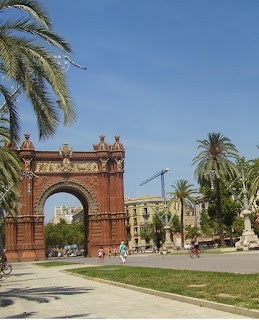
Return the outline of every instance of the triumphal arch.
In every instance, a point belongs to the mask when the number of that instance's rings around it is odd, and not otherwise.
[[[23,165],[20,187],[21,194],[20,201],[17,206],[17,215],[15,219],[7,215],[6,220],[6,250],[8,259],[12,261],[45,260],[44,217],[44,205],[47,198],[54,194],[62,192],[70,193],[79,199],[84,209],[85,233],[85,241],[86,255],[95,256],[100,246],[107,250],[109,247],[118,246],[126,237],[124,205],[124,189],[123,180],[125,151],[119,136],[115,136],[115,142],[111,145],[105,142],[105,136],[100,136],[99,144],[93,145],[93,151],[74,151],[68,144],[64,144],[56,151],[36,151],[30,138],[30,134],[25,134],[25,139],[18,150],[16,151]]]

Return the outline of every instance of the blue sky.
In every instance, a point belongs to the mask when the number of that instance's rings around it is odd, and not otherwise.
[[[44,142],[39,142],[34,117],[31,113],[31,107],[24,102],[21,111],[22,133],[28,132],[37,150],[56,150],[66,142],[76,151],[86,150],[93,151],[92,144],[98,143],[100,135],[105,135],[108,143],[114,143],[114,135],[120,135],[126,151],[124,183],[126,197],[133,197],[145,195],[161,195],[160,178],[156,179],[139,188],[141,182],[163,169],[169,167],[171,171],[165,176],[166,192],[172,191],[171,185],[180,179],[185,179],[196,185],[192,160],[198,153],[196,139],[206,139],[209,132],[219,132],[228,137],[246,159],[258,157],[258,145],[259,67],[259,1],[217,0],[213,1],[193,0],[156,0],[99,0],[95,1],[81,0],[44,0],[42,2],[52,18],[54,29],[71,43],[74,53],[71,57],[73,61],[88,68],[86,72],[71,65],[67,73],[69,87],[77,110],[77,120],[72,127],[59,127],[54,138]],[[59,200],[48,200],[45,207],[49,209],[54,202],[58,205],[65,204],[60,195]]]

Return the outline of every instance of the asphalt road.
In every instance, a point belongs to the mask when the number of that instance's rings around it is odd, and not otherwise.
[[[250,251],[248,252],[218,253],[213,254],[207,253],[201,254],[201,258],[191,259],[188,254],[171,255],[153,254],[136,254],[128,256],[127,259],[126,264],[131,266],[155,267],[182,270],[216,271],[220,272],[243,273],[259,273],[259,251]],[[95,265],[101,263],[107,265],[116,265],[120,263],[119,257],[105,257],[104,262],[98,262],[98,257],[70,257],[63,260],[69,261],[73,261],[81,263],[85,263],[88,265]]]

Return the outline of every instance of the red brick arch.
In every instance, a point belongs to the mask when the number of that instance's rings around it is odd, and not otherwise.
[[[23,164],[24,168],[20,185],[21,197],[17,210],[17,219],[7,216],[6,221],[6,246],[7,256],[11,261],[30,260],[40,260],[45,259],[44,216],[44,204],[51,195],[61,192],[67,192],[78,198],[84,209],[85,223],[86,251],[89,256],[96,255],[99,246],[103,246],[106,250],[110,247],[119,245],[120,241],[126,239],[124,204],[124,193],[123,180],[125,151],[117,135],[113,145],[108,145],[104,140],[105,136],[100,136],[100,143],[94,146],[94,150],[89,152],[73,151],[66,143],[57,151],[36,151],[30,139],[30,135],[27,134],[23,143],[17,153]]]

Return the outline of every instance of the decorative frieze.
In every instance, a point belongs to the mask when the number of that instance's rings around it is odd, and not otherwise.
[[[36,172],[88,172],[97,172],[98,170],[98,164],[95,162],[73,162],[68,158],[64,158],[62,162],[60,161],[47,161],[49,162],[37,161],[36,164]]]

